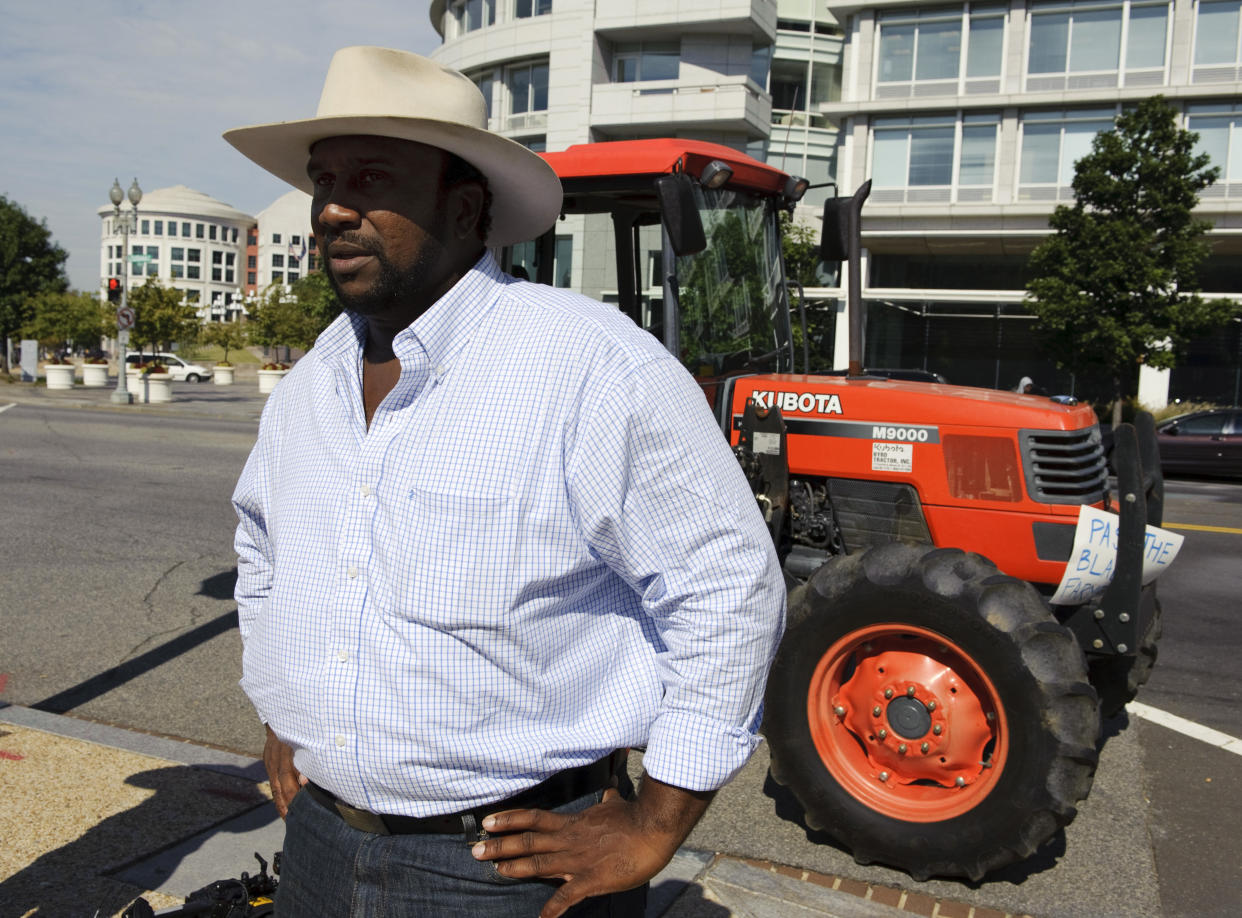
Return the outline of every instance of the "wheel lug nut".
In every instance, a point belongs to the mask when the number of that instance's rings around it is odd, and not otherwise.
[[[929,752],[930,746],[928,742],[923,742],[920,747],[922,754],[926,754]]]
[[[885,782],[889,779],[889,773],[885,771],[881,771],[878,776],[880,781]]]
[[[892,699],[894,692],[892,688],[887,688],[884,693],[884,697],[887,699]]]
[[[933,700],[928,702],[926,706],[929,712],[931,711],[935,711],[937,707],[937,702]]]
[[[880,740],[886,739],[888,734],[886,729],[882,729],[878,731],[878,736]]]
[[[899,754],[905,754],[907,751],[907,745],[904,743],[898,745],[898,750]]]
[[[937,724],[933,726],[933,733],[938,736],[942,734],[943,728],[942,724]]]
[[[842,706],[839,705],[834,707],[834,712],[838,717],[842,717],[846,714],[846,709]]]
[[[989,712],[985,715],[988,722],[994,722],[996,716],[994,712]]]
[[[956,786],[960,787],[965,786],[966,782],[964,778],[960,776],[955,779]]]
[[[863,645],[863,650],[868,653],[873,652],[873,646],[870,642]]]
[[[878,705],[873,708],[873,716],[880,717],[882,713],[882,708]]]
[[[907,697],[913,698],[916,694],[916,690],[914,686],[909,686],[906,692]]]

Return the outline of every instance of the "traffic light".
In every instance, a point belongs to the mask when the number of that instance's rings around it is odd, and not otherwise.
[[[121,302],[122,288],[122,282],[120,278],[112,277],[107,280],[107,288],[108,302],[118,304]]]

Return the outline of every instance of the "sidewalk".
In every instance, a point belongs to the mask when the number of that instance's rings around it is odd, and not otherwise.
[[[6,382],[0,378],[0,408],[11,403],[30,405],[57,406],[93,410],[123,412],[135,415],[162,416],[176,415],[229,420],[257,420],[266,402],[266,395],[259,392],[257,378],[253,369],[245,374],[239,366],[236,382],[229,386],[216,385],[210,381],[196,383],[172,382],[172,401],[163,403],[142,403],[139,393],[129,392],[135,398],[132,404],[116,403],[111,400],[115,390],[115,377],[110,378],[108,388],[88,388],[78,383],[70,390],[49,390],[41,383]]]
[[[0,825],[0,913],[13,916],[115,916],[141,895],[157,910],[180,905],[187,894],[214,881],[257,872],[256,852],[269,862],[283,844],[283,826],[273,810],[262,762],[233,753],[16,706],[0,706],[0,784],[4,789]],[[653,882],[646,918],[790,918],[909,918],[913,915],[953,918],[1010,918],[1000,912],[792,868],[683,848]]]

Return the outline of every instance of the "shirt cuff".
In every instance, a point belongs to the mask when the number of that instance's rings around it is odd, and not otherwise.
[[[652,726],[643,759],[644,770],[652,777],[666,784],[692,791],[714,791],[730,781],[749,759],[761,740],[759,735],[746,727],[687,712],[670,711],[659,715]]]

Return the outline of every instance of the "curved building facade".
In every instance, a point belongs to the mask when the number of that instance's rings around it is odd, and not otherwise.
[[[224,321],[241,311],[240,291],[244,278],[243,262],[248,231],[255,223],[254,217],[182,184],[145,193],[138,207],[136,231],[129,234],[127,265],[124,240],[110,204],[96,210],[101,221],[100,278],[124,277],[130,290],[155,277],[165,286],[182,291],[187,302],[196,306],[203,321]],[[122,213],[132,213],[126,203]]]

